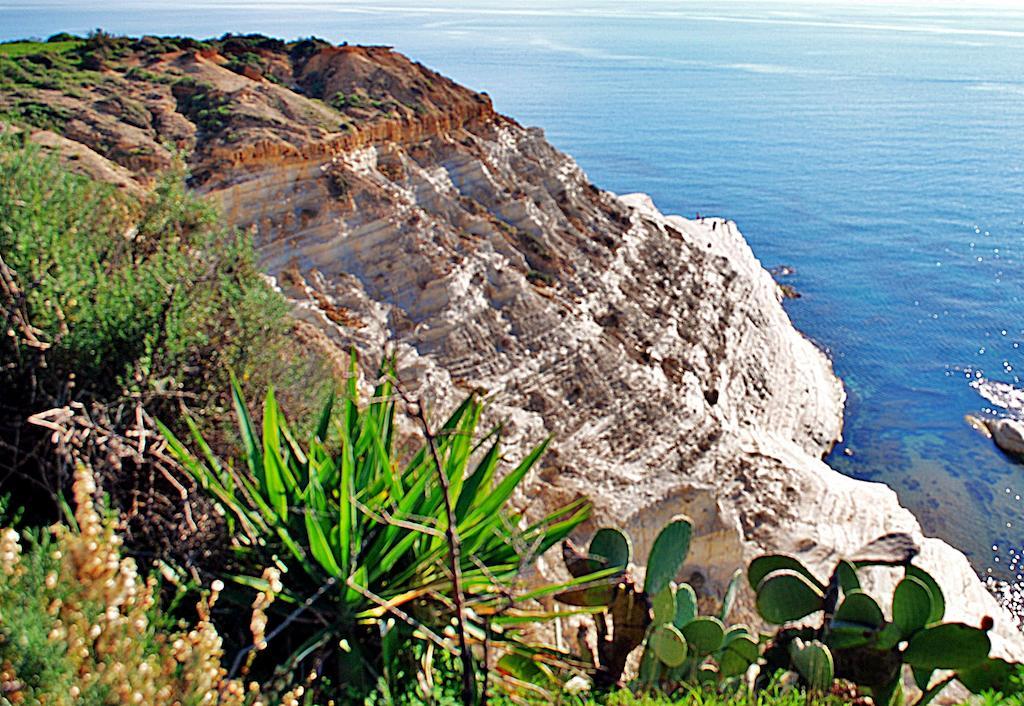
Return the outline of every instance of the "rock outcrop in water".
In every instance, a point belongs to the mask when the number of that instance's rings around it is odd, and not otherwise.
[[[1024,422],[1011,419],[986,420],[985,424],[995,445],[1008,454],[1024,458]]]
[[[825,355],[794,329],[781,305],[780,288],[758,262],[732,222],[662,215],[645,195],[618,196],[594,187],[575,163],[546,142],[541,132],[494,113],[486,96],[471,92],[385,48],[255,47],[261,68],[233,64],[228,45],[219,48],[156,53],[137,48],[105,71],[105,79],[74,94],[40,93],[72,114],[61,132],[89,157],[76,159],[89,172],[144,184],[173,160],[168,143],[186,151],[194,187],[219,203],[231,224],[253,229],[263,265],[314,332],[311,339],[341,354],[352,344],[372,360],[389,341],[397,348],[402,380],[442,408],[470,390],[487,390],[491,419],[504,421],[515,454],[550,434],[556,439],[522,502],[529,515],[579,495],[592,499],[596,510],[593,523],[624,526],[645,554],[658,529],[675,513],[689,513],[699,528],[686,571],[708,595],[721,591],[733,571],[764,550],[792,552],[824,574],[837,558],[888,532],[908,531],[922,543],[922,563],[946,589],[949,619],[978,624],[984,615],[996,616],[996,651],[1024,658],[1021,639],[959,551],[936,539],[923,538],[918,523],[887,487],[842,476],[820,460],[840,435],[844,392]],[[58,144],[54,135],[37,132],[35,139]],[[739,608],[751,619],[749,597]],[[879,589],[893,577],[878,574]]]

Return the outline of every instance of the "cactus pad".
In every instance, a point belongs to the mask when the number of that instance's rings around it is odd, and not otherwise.
[[[1011,663],[999,658],[991,658],[983,661],[972,667],[960,670],[957,675],[958,680],[969,690],[976,694],[985,691],[1001,692],[1004,696],[1020,693],[1022,686],[1013,679],[1018,673],[1019,665]]]
[[[831,650],[842,650],[863,647],[877,642],[879,634],[873,628],[860,624],[833,620],[830,624],[826,642]],[[898,640],[900,634],[898,628],[892,626]]]
[[[822,593],[826,587],[798,560],[790,556],[779,554],[758,556],[750,564],[747,571],[748,581],[752,589],[756,590],[759,585],[768,574],[781,570],[787,570],[794,571],[802,575],[815,587]]]
[[[780,624],[796,620],[822,609],[824,597],[822,591],[802,574],[794,570],[782,569],[768,574],[757,586],[756,606],[761,616],[770,623]]]
[[[750,665],[758,661],[759,649],[756,639],[748,635],[738,635],[731,639],[727,638],[726,643],[718,657],[720,672],[723,677],[730,677],[744,673]]]
[[[932,611],[927,621],[929,624],[941,621],[945,612],[945,603],[943,593],[936,580],[930,574],[919,567],[909,564],[906,568],[906,576],[911,576],[921,581],[929,590],[931,594],[932,604]]]
[[[904,661],[913,667],[921,669],[949,669],[958,670],[973,667],[987,658],[991,645],[988,635],[982,630],[960,623],[945,623],[918,631],[910,640],[903,656]]]
[[[680,570],[688,553],[692,532],[692,521],[686,516],[678,515],[663,528],[653,543],[648,559],[644,591],[649,595],[655,595],[667,586]]]
[[[743,574],[742,570],[737,570],[732,577],[725,593],[718,617],[721,621],[725,622],[734,605],[739,586],[742,580]]]
[[[654,624],[659,625],[673,622],[676,612],[676,593],[675,586],[671,583],[652,598],[653,618]]]
[[[694,590],[688,583],[683,583],[677,587],[676,596],[676,605],[675,616],[673,622],[677,628],[682,628],[696,617],[698,612],[697,598]]]
[[[719,670],[712,664],[704,664],[696,671],[696,681],[700,684],[716,684],[719,678],[720,674]]]
[[[652,645],[648,644],[643,651],[639,668],[638,675],[639,681],[646,686],[653,686],[661,676],[661,663],[655,653]]]
[[[885,622],[883,613],[876,601],[865,592],[859,589],[855,589],[848,593],[833,617],[837,621],[849,622],[874,628],[880,628]]]
[[[893,616],[893,622],[897,625],[904,636],[908,638],[927,624],[932,611],[932,601],[931,592],[923,582],[912,576],[906,576],[897,586],[894,593],[892,612]]]
[[[830,688],[834,679],[834,663],[831,653],[826,646],[817,641],[813,641],[805,643],[797,637],[790,645],[790,655],[793,665],[806,682],[811,690],[825,692]]]
[[[589,546],[589,553],[592,558],[601,561],[606,568],[618,567],[621,571],[625,571],[631,559],[632,551],[631,543],[627,535],[618,529],[610,528],[602,528],[597,531],[593,537]]]
[[[716,617],[698,616],[685,625],[681,630],[687,642],[694,652],[699,655],[707,655],[720,649],[723,643],[725,632],[723,625]]]
[[[678,667],[686,660],[688,649],[687,642],[679,630],[670,624],[662,624],[655,628],[650,637],[650,642],[655,654],[660,662],[670,667]]]
[[[861,587],[858,576],[856,572],[856,568],[853,563],[846,560],[841,560],[836,567],[836,572],[839,584],[845,594]]]

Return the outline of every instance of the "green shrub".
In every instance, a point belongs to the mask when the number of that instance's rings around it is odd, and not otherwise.
[[[144,202],[123,196],[113,188],[70,173],[34,147],[19,147],[7,138],[0,143],[0,254],[22,283],[31,320],[54,345],[48,362],[56,377],[74,373],[94,399],[125,393],[188,391],[191,400],[227,384],[226,369],[231,366],[243,378],[261,381],[283,374],[290,363],[285,350],[290,327],[285,301],[262,280],[248,236],[219,226],[215,210],[187,193],[176,175],[164,179]]]
[[[75,400],[98,403],[115,410],[141,402],[152,413],[175,419],[184,400],[221,450],[233,449],[233,425],[217,426],[230,404],[228,369],[234,369],[252,390],[263,391],[273,381],[301,418],[309,415],[302,401],[310,389],[322,390],[331,383],[312,354],[301,351],[290,337],[294,326],[284,299],[263,280],[248,235],[221,227],[214,209],[186,192],[179,175],[170,175],[143,199],[72,173],[34,146],[24,146],[16,135],[0,138],[0,259],[9,271],[15,291],[0,299],[4,328],[17,331],[0,339],[0,433],[9,450],[0,463],[21,478],[59,490],[61,466],[24,451],[44,437],[24,424],[31,414]],[[34,329],[38,347],[27,340],[20,318]]]
[[[348,108],[353,107],[361,107],[364,103],[364,97],[359,93],[346,94],[342,92],[336,92],[331,99],[329,104],[333,108],[339,111],[343,111]]]
[[[266,60],[260,55],[250,51],[245,52],[231,56],[225,67],[236,73],[242,74],[247,67],[252,69],[261,74],[266,74],[268,66]]]
[[[197,82],[189,76],[176,82],[172,87],[172,92],[177,101],[179,111],[191,120],[201,130],[209,135],[217,134],[225,128],[231,113],[231,97],[216,89],[213,85],[203,82]]]

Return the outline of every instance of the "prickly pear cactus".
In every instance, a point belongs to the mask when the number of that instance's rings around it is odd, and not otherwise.
[[[698,616],[692,620],[682,628],[682,634],[697,655],[705,656],[720,650],[724,642],[725,628],[716,617]]]
[[[644,645],[638,680],[646,685],[723,680],[740,676],[759,659],[759,641],[747,628],[739,627],[726,631],[723,622],[731,609],[741,578],[739,572],[729,585],[718,617],[699,616],[697,595],[691,586],[673,582],[686,560],[693,529],[691,520],[678,515],[657,535],[647,559],[644,589],[639,589],[628,570],[632,552],[630,539],[619,530],[604,528],[596,532],[586,552],[567,540],[563,545],[563,556],[570,573],[584,584],[555,596],[562,602],[577,606],[606,607],[605,611],[595,616],[598,650],[594,657],[596,686],[608,686],[619,682],[629,653],[637,646]],[[586,576],[604,571],[606,579],[587,582]]]
[[[632,545],[628,536],[620,530],[612,528],[602,528],[596,532],[589,546],[589,556],[602,562],[608,567],[615,567],[625,572],[632,558]]]
[[[905,662],[915,668],[927,670],[944,669],[956,670],[969,668],[985,660],[991,647],[990,639],[985,631],[959,623],[944,623],[919,630],[911,635],[903,656]]]
[[[824,592],[801,572],[787,568],[772,571],[766,575],[756,584],[756,606],[762,617],[770,623],[781,624],[798,620],[823,609],[824,604]]]
[[[644,590],[649,595],[655,595],[665,588],[680,570],[687,556],[692,535],[692,520],[679,514],[660,531],[652,546],[648,559]]]
[[[680,631],[670,623],[666,623],[657,626],[652,632],[649,638],[649,649],[653,649],[655,655],[660,662],[671,668],[678,667],[685,662],[688,652],[688,642]]]
[[[673,623],[677,610],[677,600],[676,602],[677,589],[674,583],[671,583],[652,598],[653,619],[654,625],[659,625],[669,623]]]
[[[924,570],[909,563],[918,550],[910,537],[893,533],[871,543],[851,559],[839,561],[827,583],[821,582],[795,558],[773,554],[754,560],[748,569],[748,580],[756,592],[756,608],[767,622],[780,624],[803,621],[819,610],[824,617],[819,627],[781,630],[777,638],[785,652],[769,646],[773,661],[780,654],[788,654],[789,667],[795,670],[809,687],[824,691],[833,678],[849,679],[871,695],[877,704],[892,704],[902,699],[900,676],[903,664],[911,667],[919,687],[925,692],[922,704],[933,698],[949,681],[942,678],[936,686],[930,683],[935,670],[954,670],[968,688],[979,691],[996,684],[1003,686],[1008,683],[1006,662],[987,659],[991,644],[987,634],[991,621],[979,628],[957,623],[941,623],[946,604],[938,583]],[[893,592],[891,618],[887,619],[878,602],[861,588],[857,568],[875,565],[903,567],[905,575]]]
[[[696,594],[693,588],[688,584],[685,583],[678,586],[676,590],[675,597],[676,604],[673,622],[677,628],[681,628],[694,619],[698,613],[698,607]]]
[[[809,688],[820,693],[829,690],[835,677],[835,672],[832,654],[825,645],[817,641],[805,642],[799,638],[795,638],[790,644],[789,650],[793,665],[798,673],[802,676]]]

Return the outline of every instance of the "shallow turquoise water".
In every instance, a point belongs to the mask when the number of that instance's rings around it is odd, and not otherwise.
[[[1010,551],[1024,543],[1024,467],[1004,457],[962,421],[967,413],[1008,412],[981,397],[991,381],[1020,385],[1024,320],[1024,12],[917,9],[838,10],[802,5],[730,3],[712,10],[687,1],[625,4],[597,1],[551,10],[551,3],[402,3],[161,4],[143,13],[59,1],[45,6],[0,4],[0,36],[15,37],[102,26],[114,32],[213,35],[230,30],[388,44],[470,86],[490,93],[498,109],[526,124],[544,126],[550,141],[575,156],[596,184],[617,192],[647,191],[665,212],[721,214],[736,220],[764,264],[796,267],[789,281],[805,296],[787,306],[797,325],[830,352],[850,394],[844,442],[829,462],[850,475],[888,482],[929,531],[965,549],[979,570],[1006,574]]]

